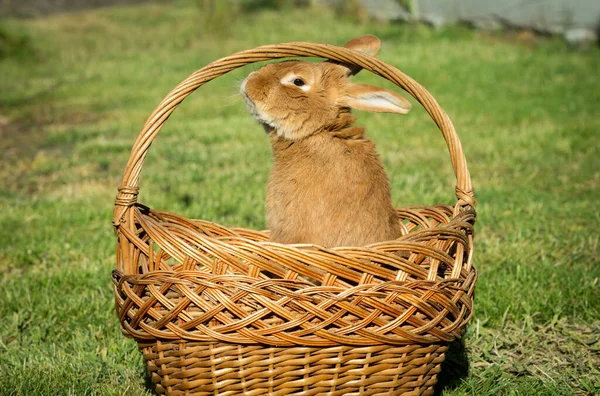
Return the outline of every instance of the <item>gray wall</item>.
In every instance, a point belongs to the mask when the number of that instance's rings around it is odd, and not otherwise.
[[[542,31],[554,33],[560,33],[573,28],[581,28],[596,30],[600,25],[600,0],[577,0],[573,1],[563,0],[416,0],[421,18],[426,20],[450,22],[460,20],[484,23],[505,20],[513,24],[525,27],[530,27]],[[392,18],[401,18],[407,16],[394,0],[363,0],[364,4],[374,16],[387,19]]]

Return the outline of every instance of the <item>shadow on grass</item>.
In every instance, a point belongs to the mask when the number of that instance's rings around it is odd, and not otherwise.
[[[441,370],[438,376],[438,381],[434,389],[434,395],[441,395],[444,390],[448,390],[456,388],[461,382],[461,380],[467,377],[469,373],[469,362],[466,349],[464,342],[464,339],[458,339],[450,344],[444,361],[441,366]]]
[[[156,384],[152,381],[152,377],[149,371],[146,366],[146,364],[144,361],[144,377],[145,387],[149,393],[153,395],[157,394],[156,389]]]

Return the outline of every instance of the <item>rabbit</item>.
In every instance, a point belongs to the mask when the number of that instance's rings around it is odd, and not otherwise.
[[[356,119],[350,109],[405,114],[412,108],[409,101],[394,92],[370,85],[350,83],[349,78],[360,71],[360,67],[329,61],[314,63],[299,61],[286,61],[266,65],[249,75],[242,83],[240,90],[249,112],[263,127],[269,137],[273,155],[273,166],[269,176],[266,201],[267,221],[271,241],[288,244],[311,244],[325,247],[348,246],[362,246],[381,241],[396,239],[401,235],[399,220],[391,200],[389,180],[372,141],[365,136],[364,128],[352,125]],[[350,40],[344,47],[375,56],[379,51],[381,44],[377,36],[367,35]]]

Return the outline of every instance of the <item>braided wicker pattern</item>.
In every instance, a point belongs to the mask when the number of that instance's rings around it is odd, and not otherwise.
[[[171,92],[149,118],[134,145],[115,203],[113,224],[118,237],[117,268],[113,273],[117,311],[124,334],[137,339],[159,393],[211,395],[352,395],[431,394],[448,343],[461,336],[472,314],[476,272],[472,265],[474,210],[473,190],[461,146],[450,120],[425,89],[402,73],[375,58],[343,48],[319,44],[295,43],[261,47],[223,58],[194,73]],[[397,209],[404,233],[399,239],[360,247],[324,248],[312,245],[286,245],[269,242],[269,232],[225,227],[202,220],[190,220],[176,214],[154,210],[137,203],[139,176],[147,150],[168,117],[180,102],[202,84],[245,64],[290,56],[315,56],[353,63],[393,81],[420,101],[440,128],[446,140],[457,179],[457,204]]]
[[[325,249],[309,245],[285,245],[267,242],[268,234],[242,229],[231,230],[205,221],[190,221],[171,213],[136,210],[139,229],[123,235],[140,248],[135,256],[142,275],[126,275],[116,270],[117,299],[124,331],[139,340],[160,339],[271,345],[277,346],[396,345],[453,341],[472,312],[472,298],[475,274],[463,265],[470,250],[470,242],[466,234],[472,232],[473,212],[465,212],[451,220],[452,207],[442,207],[400,210],[400,215],[415,220],[404,224],[407,234],[393,242],[384,242],[361,248],[341,248]]]
[[[431,395],[447,348],[436,345],[412,345],[400,347],[376,346],[357,348],[342,346],[324,348],[306,347],[284,348],[268,347],[257,345],[247,346],[227,344],[181,343],[167,343],[159,341],[154,344],[141,348],[157,392],[161,394],[194,394],[199,396],[228,395],[282,396],[287,395],[387,395]]]

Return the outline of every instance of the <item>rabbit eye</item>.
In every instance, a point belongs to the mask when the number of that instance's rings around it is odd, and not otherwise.
[[[297,78],[293,80],[293,84],[299,87],[303,86],[304,84],[305,86],[305,82],[302,79],[298,78]]]

